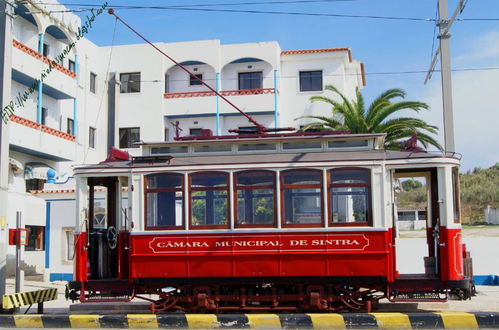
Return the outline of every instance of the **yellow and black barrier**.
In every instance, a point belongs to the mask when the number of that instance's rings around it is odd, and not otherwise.
[[[499,328],[499,313],[480,312],[470,313],[447,312],[439,313],[361,313],[331,314],[327,313],[319,314],[189,314],[126,314],[104,315],[69,315],[65,314],[43,315],[0,315],[0,328],[129,328],[198,329],[215,329],[222,328],[237,329],[241,328],[268,329],[342,329],[346,328],[395,329],[472,329],[485,328],[490,329]]]
[[[47,301],[56,300],[57,298],[57,289],[53,288],[49,289],[44,289],[35,291],[16,293],[3,296],[2,307],[4,310],[8,309],[12,309],[23,306],[28,305],[38,304],[38,311],[40,314],[43,313],[43,303]]]

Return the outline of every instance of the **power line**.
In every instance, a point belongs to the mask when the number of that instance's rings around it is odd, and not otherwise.
[[[427,70],[416,70],[412,71],[396,71],[374,72],[368,72],[364,73],[366,76],[381,75],[393,75],[416,74],[423,74],[427,73]],[[489,71],[498,71],[499,67],[484,67],[482,68],[461,68],[453,69],[452,72]],[[344,74],[327,74],[323,75],[324,77],[345,76],[361,76],[362,73],[346,73]],[[277,76],[277,78],[282,79],[298,79],[300,76],[290,75],[285,76]],[[163,83],[166,81],[164,80],[154,79],[156,80],[142,80],[139,82]],[[189,79],[170,79],[169,82],[184,82],[189,81]],[[222,78],[221,81],[234,81],[238,80],[238,78]],[[217,80],[213,78],[211,79],[202,79],[206,82],[214,82]],[[440,72],[440,70],[434,70],[434,72]]]

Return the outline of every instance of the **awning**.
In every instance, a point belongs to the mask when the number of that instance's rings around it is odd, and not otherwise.
[[[24,168],[21,162],[11,157],[9,159],[9,163],[10,167],[15,175],[18,175],[22,173]]]
[[[51,167],[46,164],[42,163],[33,162],[25,164],[24,175],[25,180],[32,179],[48,180],[47,179],[47,172],[52,169]]]

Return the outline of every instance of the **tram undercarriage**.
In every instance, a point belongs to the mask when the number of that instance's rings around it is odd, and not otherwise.
[[[183,311],[191,313],[252,311],[301,312],[341,312],[362,311],[371,312],[376,309],[379,300],[385,298],[393,302],[417,302],[446,301],[452,293],[458,299],[468,299],[473,293],[467,281],[452,285],[441,283],[430,278],[406,280],[388,285],[382,281],[369,278],[364,282],[347,279],[341,282],[305,278],[307,279],[269,279],[256,281],[252,279],[225,280],[216,282],[212,280],[198,280],[189,282],[165,281],[150,279],[138,280],[132,285],[125,281],[107,280],[86,282],[83,286],[80,282],[71,282],[69,286],[68,298],[88,302],[100,302],[104,301],[127,302],[135,298],[151,302],[151,313]],[[78,292],[86,292],[84,298],[80,297]],[[457,288],[448,289],[453,286]]]

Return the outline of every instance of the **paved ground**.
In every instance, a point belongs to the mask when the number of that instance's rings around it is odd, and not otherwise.
[[[499,225],[481,225],[479,226],[465,226],[462,231],[463,238],[476,237],[499,237]],[[400,238],[422,238],[426,237],[426,230],[416,230],[414,231],[400,231]]]

